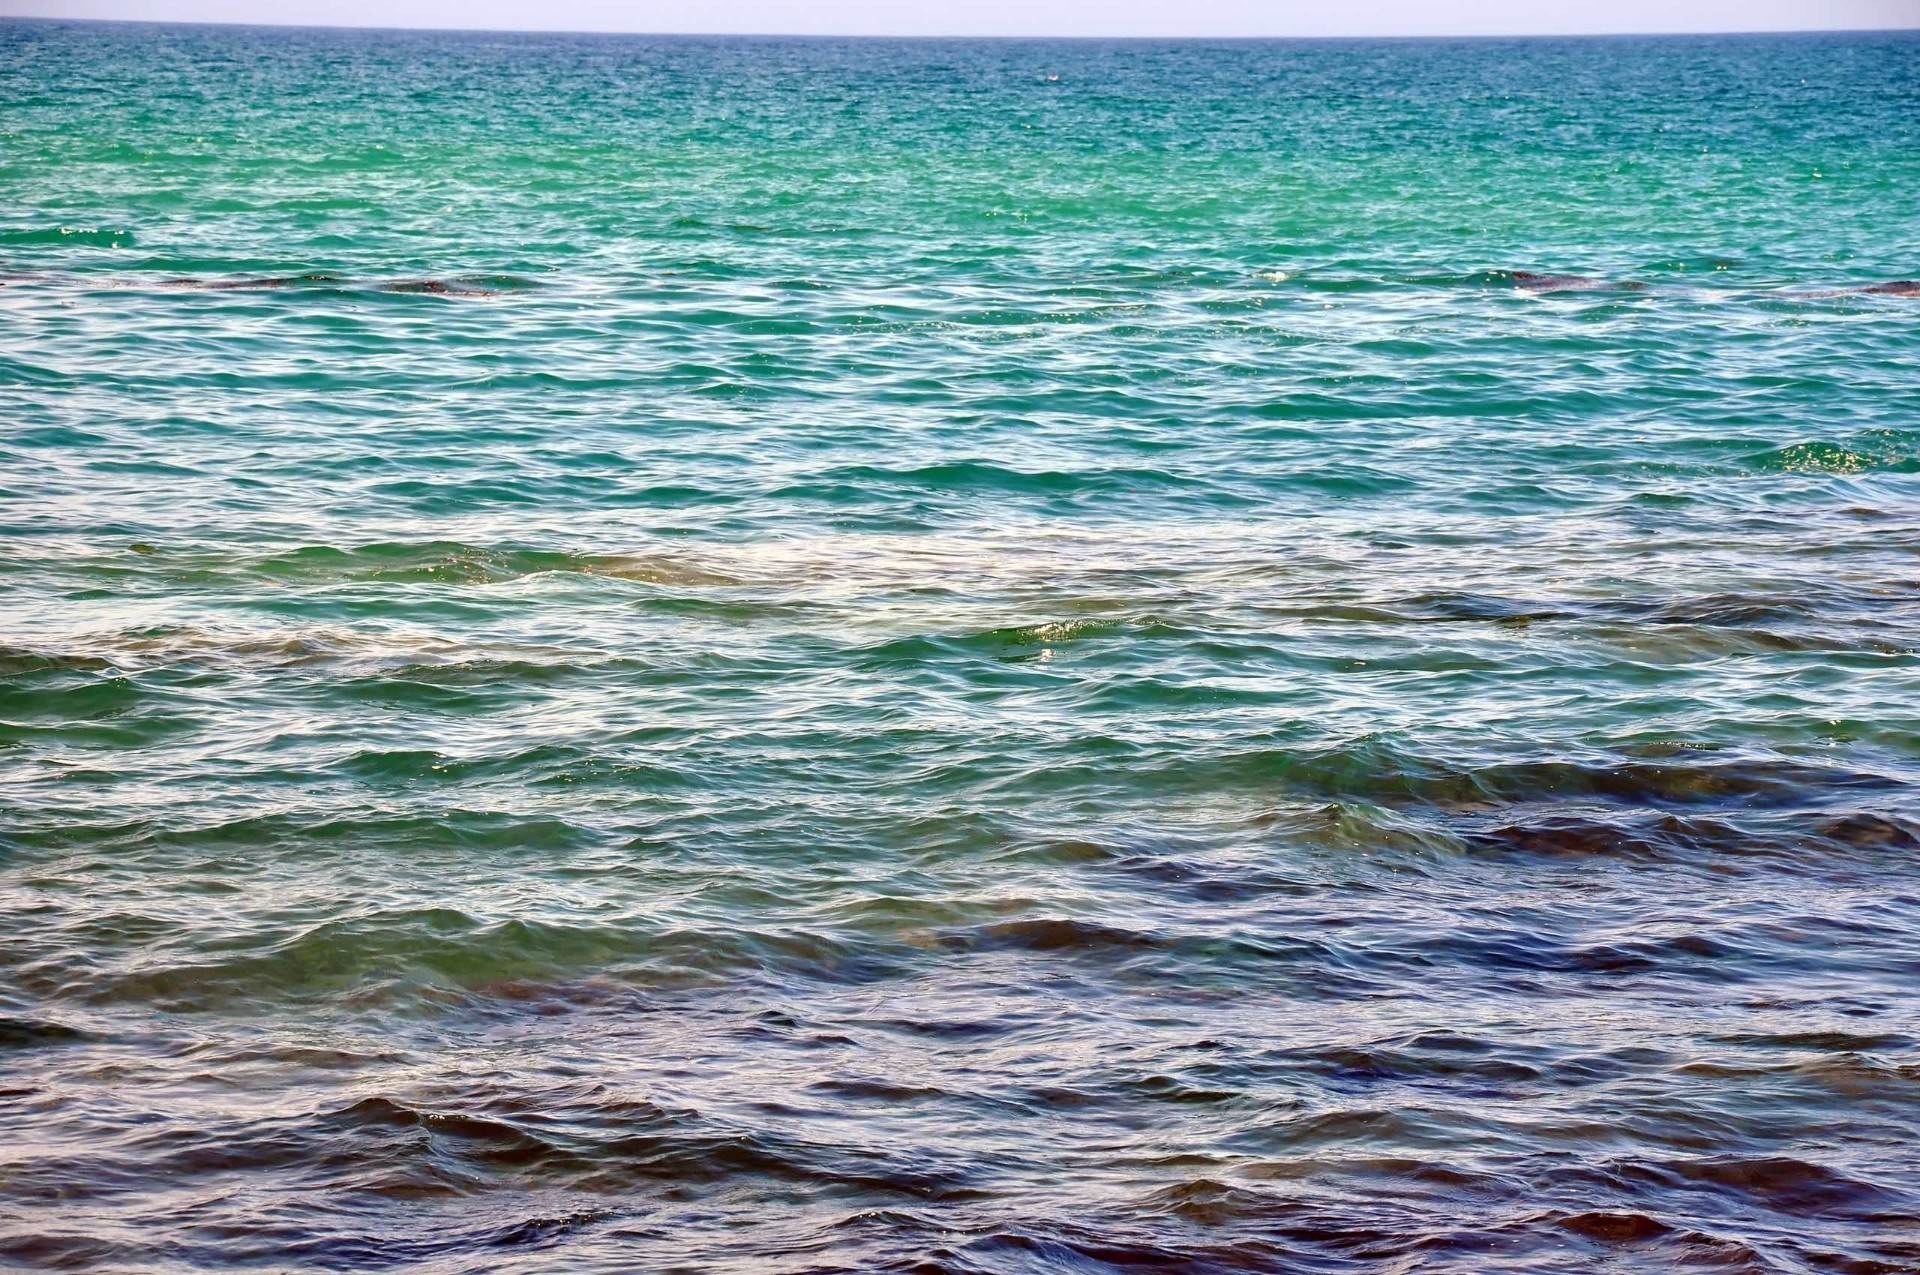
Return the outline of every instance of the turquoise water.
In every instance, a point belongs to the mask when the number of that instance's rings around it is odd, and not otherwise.
[[[712,40],[304,32],[0,23],[0,1265],[109,1271],[1345,1272],[1920,1272],[1920,295],[1920,50],[1915,37],[1252,44]]]

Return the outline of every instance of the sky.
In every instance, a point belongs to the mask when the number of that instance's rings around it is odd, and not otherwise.
[[[1259,36],[1544,34],[1785,30],[1920,27],[1920,0],[1557,0],[1144,0],[771,0],[0,0],[0,15],[86,18],[513,30],[916,35]]]

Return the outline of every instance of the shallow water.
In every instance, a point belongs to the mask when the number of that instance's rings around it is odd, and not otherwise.
[[[1263,44],[724,41],[332,33],[0,23],[0,1265],[88,1270],[1477,1272],[1920,1271],[1920,298],[1883,285],[1920,276],[1920,39],[1886,36],[1641,41]]]

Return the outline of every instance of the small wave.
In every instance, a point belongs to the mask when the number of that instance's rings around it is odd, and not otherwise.
[[[1900,780],[1872,771],[1759,754],[1716,757],[1710,751],[1695,758],[1597,754],[1584,758],[1520,759],[1460,767],[1399,749],[1378,740],[1329,749],[1258,750],[1209,761],[1221,780],[1271,784],[1328,798],[1363,798],[1385,805],[1413,803],[1459,812],[1510,807],[1532,802],[1569,802],[1592,798],[1623,806],[1700,808],[1709,806],[1786,807],[1833,802],[1849,794],[1900,791]]]
[[[53,1020],[0,1017],[0,1050],[23,1050],[52,1045],[74,1044],[92,1039],[91,1033]]]
[[[306,287],[325,287],[341,285],[344,281],[339,275],[317,272],[291,276],[263,276],[217,279],[204,279],[189,277],[179,277],[162,280],[163,286],[218,291],[273,290]]]
[[[905,1085],[879,1080],[871,1080],[830,1078],[814,1082],[810,1089],[833,1097],[858,1102],[873,1102],[887,1105],[932,1100],[948,1096],[946,1091],[937,1087]]]
[[[489,297],[504,292],[524,291],[540,286],[533,280],[513,275],[476,275],[445,278],[425,277],[359,283],[343,275],[326,271],[312,271],[298,274],[224,277],[179,276],[163,280],[161,285],[173,288],[208,291],[275,291],[298,290],[340,291],[358,288],[388,293],[472,297]]]
[[[821,476],[821,481],[862,489],[878,486],[964,491],[995,491],[1013,494],[1066,495],[1090,492],[1126,490],[1140,487],[1169,488],[1198,486],[1193,480],[1164,470],[1131,468],[1086,471],[1022,470],[987,461],[956,461],[906,468],[865,465],[827,470]]]
[[[66,227],[0,229],[0,244],[27,246],[80,246],[118,248],[131,247],[136,241],[132,231],[122,229]]]
[[[1675,1228],[1647,1214],[1635,1212],[1592,1211],[1564,1215],[1555,1220],[1557,1226],[1581,1237],[1614,1246],[1643,1243],[1670,1235]]]
[[[1738,1046],[1826,1052],[1864,1052],[1911,1049],[1917,1042],[1913,1037],[1898,1033],[1880,1033],[1867,1035],[1840,1031],[1820,1031],[1816,1032],[1738,1033],[1717,1037],[1721,1043]]]
[[[1476,851],[1552,859],[1675,862],[1699,859],[1730,867],[1742,860],[1801,859],[1883,848],[1899,851],[1920,847],[1915,831],[1902,821],[1862,811],[1840,816],[1792,812],[1766,817],[1719,818],[1678,812],[1586,812],[1550,809],[1517,820],[1464,831],[1464,842]]]
[[[1748,464],[1756,470],[1773,473],[1821,473],[1845,476],[1876,470],[1906,473],[1920,471],[1920,448],[1895,444],[1889,440],[1877,445],[1852,446],[1823,441],[1810,441],[1764,451],[1749,458]]]
[[[1747,1198],[1791,1216],[1876,1220],[1896,1198],[1895,1194],[1873,1183],[1815,1162],[1791,1156],[1721,1157],[1660,1162],[1629,1162],[1613,1166],[1613,1172],[1629,1180],[1668,1186],[1688,1187]]]
[[[329,545],[312,545],[262,558],[234,562],[216,561],[201,569],[216,572],[235,568],[278,579],[364,581],[382,583],[500,584],[549,573],[568,573],[655,584],[693,586],[728,586],[743,583],[737,574],[669,554],[589,553],[474,545],[456,541],[385,542],[342,548]]]
[[[953,635],[923,635],[889,640],[865,649],[862,662],[875,666],[920,664],[945,657],[983,657],[1005,662],[1021,662],[1048,658],[1075,645],[1110,639],[1147,640],[1181,635],[1181,631],[1148,618],[1088,619],[1021,625]]]
[[[40,671],[123,672],[183,666],[222,668],[290,669],[320,665],[439,663],[465,658],[473,652],[465,644],[431,635],[330,628],[230,631],[171,625],[124,632],[83,632],[69,635],[50,648],[0,647],[0,676]]]
[[[924,958],[924,951],[906,942],[873,943],[854,936],[787,927],[767,928],[572,924],[514,917],[495,919],[447,906],[364,912],[304,927],[261,934],[217,954],[174,952],[169,960],[142,960],[82,975],[67,991],[88,1001],[135,1000],[186,1013],[253,1004],[342,997],[371,1006],[462,1006],[470,1010],[532,1002],[589,1003],[648,990],[722,985],[753,972],[774,972],[783,978],[853,986],[881,980]]]

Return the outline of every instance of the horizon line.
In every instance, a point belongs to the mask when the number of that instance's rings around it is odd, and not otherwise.
[[[428,33],[483,36],[593,36],[674,39],[1069,42],[1106,43],[1241,42],[1487,41],[1524,40],[1684,39],[1721,36],[1780,36],[1875,35],[1920,36],[1920,24],[1904,26],[1710,28],[1666,31],[1594,30],[1566,32],[1512,31],[1462,32],[1405,32],[1389,34],[1240,34],[1210,33],[1181,35],[932,33],[781,31],[693,31],[604,28],[479,27],[428,25],[364,25],[347,23],[79,17],[52,14],[0,13],[0,23],[63,23],[67,24],[380,33]]]

